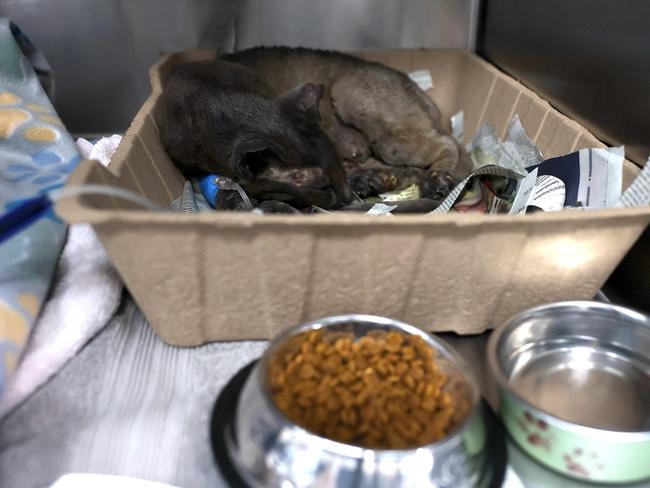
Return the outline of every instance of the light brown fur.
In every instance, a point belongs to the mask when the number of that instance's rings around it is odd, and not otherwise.
[[[273,47],[251,49],[224,56],[226,60],[245,65],[256,71],[275,92],[282,93],[302,83],[319,83],[326,86],[320,109],[323,129],[333,140],[343,160],[362,162],[372,155],[389,166],[413,166],[438,172],[443,170],[459,180],[471,171],[471,162],[465,150],[443,130],[437,106],[405,74],[378,63],[366,61],[356,57],[336,52],[298,48]]]

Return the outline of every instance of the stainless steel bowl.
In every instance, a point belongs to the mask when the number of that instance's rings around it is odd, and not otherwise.
[[[565,302],[538,307],[518,315],[492,334],[488,347],[488,361],[501,392],[500,409],[506,427],[520,447],[540,462],[564,474],[587,480],[612,483],[631,482],[650,477],[650,318],[637,312],[617,306],[593,302]]]
[[[306,324],[288,332],[274,341],[249,376],[239,400],[234,425],[234,437],[227,440],[232,457],[241,475],[253,486],[269,488],[276,487],[392,487],[474,487],[483,485],[486,471],[485,426],[478,386],[463,361],[441,341],[415,327],[386,318],[364,315],[344,315],[322,319]],[[353,332],[358,338],[373,330],[397,330],[422,337],[437,353],[437,359],[450,374],[459,374],[468,388],[472,406],[465,420],[447,437],[435,443],[410,450],[388,450],[370,449],[342,443],[321,437],[293,423],[275,405],[270,396],[266,380],[270,358],[288,338],[306,331],[323,328],[334,331]]]

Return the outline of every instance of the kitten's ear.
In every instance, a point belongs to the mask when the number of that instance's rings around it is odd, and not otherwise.
[[[265,152],[273,150],[271,143],[263,138],[253,136],[239,139],[235,143],[231,157],[230,166],[240,178],[249,181],[254,181],[257,173],[261,170],[260,165],[264,165]]]
[[[319,105],[324,92],[324,85],[318,84],[307,83],[296,87],[287,93],[278,97],[282,102],[319,121],[320,119]]]

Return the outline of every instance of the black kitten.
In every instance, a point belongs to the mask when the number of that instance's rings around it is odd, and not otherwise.
[[[340,158],[334,145],[320,127],[319,105],[323,92],[323,85],[303,84],[277,97],[252,70],[244,66],[223,61],[202,61],[179,65],[166,81],[161,100],[162,109],[158,120],[161,142],[172,160],[183,170],[195,170],[227,176],[237,181],[253,196],[271,197],[301,204],[305,202],[327,207],[332,207],[351,201],[352,195]],[[276,180],[277,174],[296,174],[297,182]],[[321,187],[328,180],[333,192]],[[316,171],[300,171],[306,167]]]

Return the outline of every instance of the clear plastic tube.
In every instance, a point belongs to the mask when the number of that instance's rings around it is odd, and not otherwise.
[[[69,197],[86,194],[103,195],[111,196],[135,203],[146,209],[157,212],[162,211],[169,211],[170,209],[161,206],[147,198],[129,190],[119,187],[108,185],[88,184],[90,185],[84,185],[65,187],[61,189],[54,190],[48,193],[49,198],[53,201],[57,201]]]
[[[247,195],[241,186],[237,183],[230,179],[223,176],[219,176],[216,180],[216,183],[219,188],[225,190],[233,190],[237,191],[248,209],[253,209],[252,203]]]

